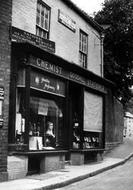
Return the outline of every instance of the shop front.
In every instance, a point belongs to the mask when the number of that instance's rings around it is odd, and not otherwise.
[[[10,112],[9,145],[9,155],[24,156],[28,161],[27,173],[40,172],[45,172],[65,167],[65,161],[71,161],[72,165],[77,165],[96,160],[101,156],[104,150],[104,109],[106,90],[104,84],[104,80],[80,67],[70,63],[55,55],[45,51],[28,43],[13,43],[12,60],[11,94],[10,97]]]
[[[104,99],[105,93],[103,96],[103,94],[91,89],[86,86],[79,85],[70,82],[70,105],[70,117],[72,122],[70,125],[72,138],[71,138],[70,159],[72,164],[74,165],[78,165],[88,163],[91,161],[97,161],[102,159],[102,155],[104,148]],[[94,88],[96,84],[91,83]]]

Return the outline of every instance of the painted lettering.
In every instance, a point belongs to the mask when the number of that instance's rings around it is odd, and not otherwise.
[[[37,66],[44,69],[52,72],[57,74],[62,75],[62,68],[53,64],[50,63],[39,58],[37,58],[35,63],[36,63]]]
[[[75,73],[71,72],[70,73],[70,78],[77,81],[84,83],[85,83],[85,79],[79,75]]]

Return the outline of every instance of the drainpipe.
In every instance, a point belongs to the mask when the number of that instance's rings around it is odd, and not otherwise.
[[[103,44],[104,38],[105,36],[103,32],[100,37],[101,37],[101,41],[100,39],[101,43],[100,45],[101,51],[101,77],[104,77],[104,62],[103,57],[104,59],[103,54]]]

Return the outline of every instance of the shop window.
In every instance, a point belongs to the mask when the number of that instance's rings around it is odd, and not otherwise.
[[[49,28],[50,22],[50,8],[42,2],[40,1],[38,1],[37,4],[37,8],[36,23],[36,35],[37,35],[43,38],[48,39],[49,37],[49,30],[50,26]]]
[[[48,149],[52,150],[57,148],[61,148],[63,145],[63,119],[64,114],[63,113],[63,103],[62,101],[58,101],[47,99],[40,98],[36,97],[30,97],[30,110],[29,129],[29,149],[32,150],[43,150]]]
[[[16,129],[15,131],[16,143],[19,144],[24,144],[25,138],[25,99],[24,92],[23,88],[17,88],[16,97],[17,95],[16,102],[16,123],[15,121],[16,125]]]
[[[85,68],[87,68],[87,59],[88,45],[88,35],[81,30],[80,29],[79,40],[79,61],[81,66]]]
[[[85,92],[84,95],[84,124],[83,133],[84,137],[83,142],[83,148],[98,148],[102,146],[102,141],[103,127],[103,99],[101,96],[90,93],[89,92]]]

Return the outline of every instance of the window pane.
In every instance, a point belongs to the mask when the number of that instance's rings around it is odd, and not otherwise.
[[[44,17],[45,16],[41,15],[41,27],[44,28]]]
[[[37,7],[37,16],[36,21],[39,26],[40,22],[40,4],[38,2]]]

